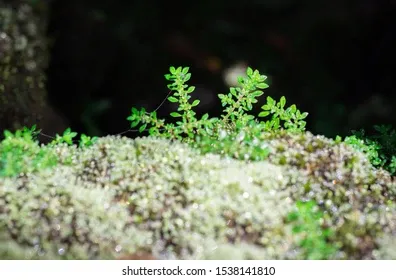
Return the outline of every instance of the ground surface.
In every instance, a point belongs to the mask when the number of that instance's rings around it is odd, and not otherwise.
[[[374,169],[363,154],[342,143],[308,133],[294,135],[281,133],[269,135],[263,143],[271,150],[268,160],[257,162],[246,162],[211,154],[204,155],[182,143],[152,138],[131,139],[111,136],[100,138],[93,146],[82,149],[61,144],[51,148],[60,161],[55,167],[31,171],[16,177],[0,179],[0,257],[18,259],[46,258],[89,259],[127,258],[137,252],[161,259],[229,259],[287,259],[316,258],[371,259],[396,258],[396,184],[387,172]],[[294,222],[289,218],[294,213]],[[326,237],[329,230],[333,233]]]

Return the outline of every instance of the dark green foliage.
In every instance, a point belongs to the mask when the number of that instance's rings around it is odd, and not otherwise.
[[[362,129],[358,131],[353,131],[353,135],[346,137],[344,141],[359,150],[365,153],[368,157],[370,161],[375,167],[379,168],[383,168],[389,172],[394,175],[396,172],[396,132],[391,126],[383,125],[378,125],[373,127],[378,134],[372,135],[366,135],[366,132]],[[342,139],[338,137],[338,142]]]

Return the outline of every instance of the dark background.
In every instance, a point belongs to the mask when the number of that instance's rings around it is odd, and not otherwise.
[[[221,0],[179,1],[61,0],[53,0],[50,4],[50,16],[48,35],[52,42],[47,84],[49,101],[63,116],[74,131],[97,135],[115,134],[130,128],[127,119],[131,107],[145,107],[149,111],[155,109],[168,94],[164,77],[170,66],[189,66],[192,74],[191,84],[198,87],[193,96],[202,100],[197,110],[217,117],[221,108],[216,94],[228,92],[223,77],[224,71],[229,67],[242,62],[266,74],[270,85],[260,103],[264,103],[266,94],[278,99],[284,94],[289,104],[295,103],[300,110],[309,112],[308,129],[316,134],[323,134],[330,137],[349,134],[351,129],[369,128],[374,124],[395,124],[395,61],[393,53],[396,45],[396,1],[374,0],[267,0],[227,1]],[[159,116],[164,116],[172,110],[168,102],[159,109]]]

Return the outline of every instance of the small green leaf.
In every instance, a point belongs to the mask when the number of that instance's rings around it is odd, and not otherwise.
[[[280,123],[280,119],[279,118],[275,118],[274,120],[273,118],[273,124],[275,128],[279,128]]]
[[[263,92],[259,90],[255,91],[249,94],[252,96],[257,97],[261,96],[264,92]]]
[[[169,69],[169,70],[171,74],[175,74],[176,72],[176,71],[175,67],[171,66]]]
[[[264,82],[267,78],[267,76],[265,75],[260,75],[259,81],[262,82]]]
[[[280,100],[280,104],[281,108],[285,108],[284,107],[286,103],[286,99],[283,95]]]
[[[186,82],[190,80],[191,76],[191,74],[189,73],[187,73],[184,78],[184,80],[183,78],[184,82]]]
[[[191,93],[195,90],[195,86],[192,86],[188,87],[188,89],[186,91],[187,94]]]
[[[168,97],[168,100],[173,103],[175,103],[179,101],[178,99],[172,96]]]
[[[132,121],[136,119],[136,115],[132,115],[128,117],[127,120]]]
[[[194,100],[192,104],[190,105],[193,107],[197,106],[200,102],[200,100]]]
[[[208,113],[205,113],[201,118],[201,120],[207,120],[209,116]]]
[[[268,111],[262,111],[264,112],[260,112],[258,116],[261,117],[265,117],[269,115],[271,113]]]
[[[265,89],[269,87],[269,85],[265,83],[260,83],[255,86],[260,89]]]
[[[309,113],[305,112],[301,114],[300,119],[304,119],[309,115],[307,114]]]
[[[181,117],[182,115],[181,114],[176,112],[173,112],[169,114],[173,117]]]
[[[131,128],[136,127],[140,122],[140,120],[137,120],[131,123]]]
[[[141,133],[146,129],[147,125],[148,124],[144,124],[139,128],[139,132]]]

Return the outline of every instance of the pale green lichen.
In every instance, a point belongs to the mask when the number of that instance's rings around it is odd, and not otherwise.
[[[99,138],[93,145],[82,149],[61,144],[49,148],[58,156],[58,165],[52,168],[22,175],[18,178],[0,179],[0,214],[3,222],[0,232],[0,255],[15,246],[13,258],[104,258],[118,257],[113,248],[123,249],[121,254],[140,250],[152,252],[155,257],[162,259],[204,259],[223,258],[232,253],[236,258],[249,259],[300,259],[305,257],[286,218],[295,207],[297,201],[316,201],[324,215],[318,222],[318,226],[333,229],[334,235],[328,241],[339,248],[332,258],[365,259],[377,258],[381,245],[379,238],[383,235],[393,235],[396,230],[395,183],[386,171],[374,169],[363,154],[354,150],[350,146],[308,133],[302,134],[267,134],[263,138],[270,151],[268,161],[248,162],[212,154],[203,154],[185,144],[174,141],[149,137],[133,139],[111,136]],[[81,218],[77,225],[70,220],[70,208]],[[61,224],[60,232],[54,234],[54,226]],[[82,233],[83,239],[75,238]],[[64,248],[60,257],[59,248]],[[42,250],[34,249],[37,244]]]
[[[113,194],[110,190],[90,189],[84,189],[70,181],[73,177],[73,170],[69,167],[59,167],[53,170],[46,169],[35,174],[31,174],[12,180],[6,178],[0,182],[0,256],[4,258],[17,259],[55,258],[78,259],[113,258],[122,252],[127,253],[133,252],[145,245],[150,236],[133,228],[128,226],[131,221],[126,208],[120,205],[112,203]]]
[[[252,163],[247,165],[243,162],[222,158],[216,155],[202,155],[183,144],[166,140],[145,138],[132,141],[124,138],[107,137],[99,139],[95,146],[86,149],[78,155],[75,166],[78,171],[78,179],[90,186],[117,189],[119,200],[128,205],[137,227],[154,233],[155,239],[159,242],[155,248],[159,254],[170,249],[177,255],[187,256],[196,252],[202,244],[203,238],[208,238],[225,241],[239,242],[244,240],[268,246],[276,246],[282,242],[282,219],[292,207],[292,201],[287,199],[291,194],[282,188],[284,180],[281,174],[281,169],[267,163]],[[280,231],[280,237],[270,233],[275,231]]]
[[[379,243],[378,249],[374,250],[373,254],[376,259],[381,260],[396,260],[396,239],[395,235],[392,235],[388,234],[383,237],[378,239],[378,245]]]
[[[185,145],[164,140],[147,138],[132,140],[124,138],[108,137],[100,139],[92,146],[83,150],[75,150],[73,155],[59,151],[67,146],[55,147],[62,163],[62,154],[71,159],[66,173],[61,165],[14,181],[7,179],[0,181],[2,193],[0,195],[5,217],[10,218],[10,209],[16,209],[12,217],[26,230],[32,229],[31,223],[43,223],[56,224],[57,217],[67,210],[67,205],[58,204],[60,199],[55,192],[56,216],[46,216],[47,221],[39,218],[42,213],[35,208],[52,198],[51,191],[60,190],[68,194],[67,203],[93,203],[88,206],[84,205],[77,209],[86,220],[103,218],[103,202],[98,202],[99,192],[114,192],[112,204],[124,207],[129,210],[129,217],[107,218],[101,223],[85,222],[80,225],[80,230],[92,232],[97,227],[103,230],[108,227],[116,231],[116,227],[108,222],[130,222],[130,228],[152,236],[152,244],[147,245],[157,257],[170,258],[188,258],[202,251],[205,240],[215,240],[219,242],[248,242],[270,248],[276,252],[278,246],[284,246],[283,229],[283,218],[293,207],[289,191],[284,188],[284,181],[280,168],[264,162],[247,164],[236,160],[224,159],[215,155],[202,156]],[[30,232],[26,233],[9,223],[10,237],[26,246],[25,241],[43,233],[40,246],[65,246],[61,239],[51,238],[52,228],[42,226],[44,233]],[[66,220],[61,232],[68,236],[72,226]],[[100,244],[106,244],[105,236],[98,234],[96,238]],[[8,201],[10,195],[15,195],[15,200]],[[92,253],[86,252],[85,257],[92,257]],[[132,245],[146,244],[138,236],[141,243]],[[26,183],[29,187],[21,189]],[[90,224],[93,228],[85,229]],[[36,215],[28,214],[37,211]]]

